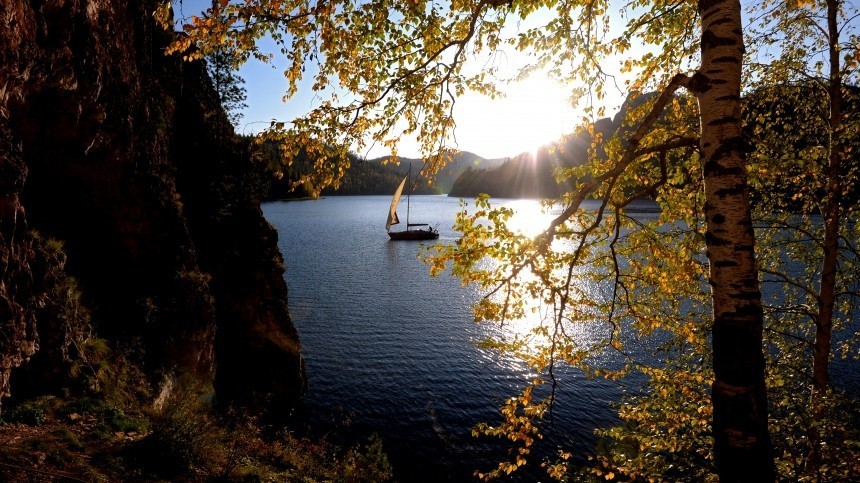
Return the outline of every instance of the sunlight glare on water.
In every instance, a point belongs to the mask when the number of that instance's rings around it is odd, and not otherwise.
[[[536,329],[553,325],[556,314],[551,301],[546,300],[546,292],[541,296],[532,297],[524,293],[525,317],[505,321],[501,324],[494,324],[486,330],[486,336],[508,340],[527,340],[531,343],[522,349],[521,354],[536,354],[546,342],[545,337],[535,335]],[[562,209],[558,204],[547,207],[535,200],[504,200],[503,202],[495,201],[493,205],[498,205],[513,209],[514,213],[508,222],[507,227],[516,233],[532,238],[544,232],[548,227],[551,221],[561,213]],[[562,323],[565,332],[584,347],[597,343],[608,335],[608,330],[593,313],[589,313],[587,309],[579,308],[585,312],[584,320],[576,321],[565,319]],[[575,267],[571,279],[569,305],[586,306],[591,305],[595,300],[604,296],[595,282],[589,276],[589,267]],[[539,279],[528,267],[519,272],[519,278],[523,283],[535,282]],[[553,250],[570,252],[575,248],[573,242],[556,240],[553,244]],[[516,369],[525,367],[520,357],[506,361],[509,368]],[[491,260],[484,260],[480,269],[491,270],[500,265]],[[503,303],[505,298],[504,290],[491,295],[494,302]],[[555,271],[558,278],[564,280],[567,270],[564,266]]]

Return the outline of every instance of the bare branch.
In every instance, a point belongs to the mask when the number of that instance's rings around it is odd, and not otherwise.
[[[803,291],[808,295],[813,298],[817,301],[819,301],[819,297],[817,293],[809,287],[798,282],[787,275],[787,274],[773,270],[765,268],[759,268],[759,272],[774,276],[778,278],[781,282],[795,287]]]

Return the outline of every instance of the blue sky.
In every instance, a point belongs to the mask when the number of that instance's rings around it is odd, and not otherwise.
[[[472,152],[487,158],[501,158],[535,150],[540,146],[551,142],[572,131],[581,115],[568,105],[568,94],[563,87],[541,75],[535,75],[526,80],[509,85],[505,99],[494,100],[475,94],[468,94],[458,99],[455,114],[457,124],[455,148]],[[296,96],[283,103],[282,99],[286,85],[277,57],[269,66],[252,59],[240,69],[240,74],[246,81],[248,107],[236,131],[247,134],[256,133],[267,127],[271,120],[288,121],[309,111],[315,103],[309,80]],[[181,4],[175,0],[175,17],[177,21],[199,13],[211,5],[211,0],[183,0]],[[420,153],[415,142],[409,139],[401,139],[399,151],[402,156],[419,157]],[[358,154],[371,158],[389,154],[379,147]],[[525,60],[515,54],[509,54],[512,69]]]

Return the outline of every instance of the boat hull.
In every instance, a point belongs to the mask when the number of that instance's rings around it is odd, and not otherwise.
[[[438,239],[439,235],[438,231],[418,230],[410,230],[406,231],[392,231],[388,232],[389,236],[391,240],[429,240]]]

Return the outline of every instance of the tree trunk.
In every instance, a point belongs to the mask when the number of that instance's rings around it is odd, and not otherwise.
[[[830,65],[828,89],[830,108],[828,123],[830,138],[826,190],[826,199],[823,212],[824,228],[822,275],[819,297],[813,360],[813,390],[817,392],[826,389],[829,385],[829,375],[828,371],[831,342],[832,321],[835,303],[835,281],[837,268],[838,246],[838,235],[840,226],[842,195],[842,150],[840,141],[842,118],[842,86],[838,45],[839,41],[839,31],[837,22],[838,0],[828,0],[827,5],[829,60]]]
[[[703,172],[706,195],[705,212],[707,222],[706,243],[709,262],[714,314],[713,337],[714,380],[712,394],[714,413],[713,425],[717,471],[721,481],[774,481],[774,470],[767,421],[767,398],[764,380],[764,360],[762,352],[762,308],[754,251],[754,239],[747,188],[742,135],[740,93],[742,60],[744,51],[740,4],[738,0],[703,0],[698,3],[702,26],[701,48],[702,64],[691,85],[699,100],[701,116]]]
[[[824,222],[823,253],[821,280],[818,296],[818,310],[815,321],[816,331],[813,346],[813,376],[810,406],[813,423],[821,419],[823,410],[821,397],[825,394],[829,386],[829,362],[831,351],[832,327],[836,299],[835,292],[838,252],[838,239],[840,227],[843,184],[842,179],[842,152],[841,139],[842,117],[842,80],[840,71],[839,46],[839,28],[837,22],[839,6],[838,0],[827,0],[827,7],[829,61],[830,65],[828,86],[829,112],[828,124],[830,140],[826,172],[825,199],[822,215]],[[807,457],[806,466],[807,474],[814,475],[821,465],[820,438],[817,427],[813,424],[809,431],[810,452]]]

